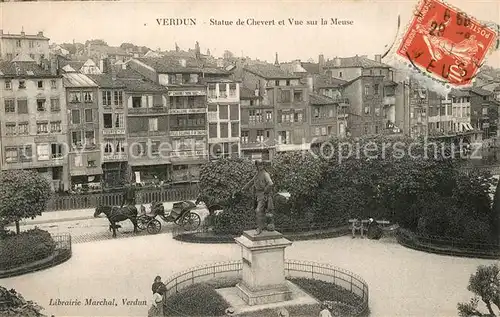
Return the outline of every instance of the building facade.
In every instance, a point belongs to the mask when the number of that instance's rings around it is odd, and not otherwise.
[[[205,77],[203,80],[207,86],[207,91],[208,111],[207,115],[208,123],[208,133],[209,159],[215,159],[225,157],[240,157],[240,83],[229,79],[229,75],[222,70],[218,71],[213,68],[208,76],[205,72]]]
[[[471,124],[474,129],[483,130],[483,139],[488,139],[496,137],[498,134],[499,109],[500,103],[495,97],[495,92],[476,87],[470,88],[470,96]]]
[[[12,60],[21,53],[25,53],[32,59],[39,63],[40,63],[42,59],[48,59],[50,51],[49,46],[49,38],[44,36],[43,32],[39,32],[35,35],[26,34],[23,30],[20,34],[9,34],[0,29],[0,60],[8,61]]]
[[[167,103],[169,119],[169,136],[171,151],[170,159],[171,163],[171,182],[176,183],[190,183],[199,181],[200,169],[202,164],[206,163],[208,159],[207,116],[207,89],[201,80],[204,71],[195,59],[183,58],[169,56],[160,58],[134,58],[127,63],[127,67],[135,70],[147,78],[167,88]]]
[[[28,169],[35,170],[43,175],[50,181],[53,190],[58,191],[68,190],[69,184],[67,156],[68,148],[67,140],[68,130],[66,102],[62,76],[58,74],[55,67],[51,68],[47,65],[43,68],[28,56],[20,54],[12,62],[0,62],[0,105],[0,124],[2,152],[1,165],[2,170]]]

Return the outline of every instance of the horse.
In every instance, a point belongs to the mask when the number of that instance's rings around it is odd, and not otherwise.
[[[116,230],[121,226],[116,223],[129,219],[133,223],[134,227],[134,233],[138,233],[137,218],[138,212],[136,207],[131,205],[121,208],[117,206],[100,206],[95,209],[94,217],[98,217],[100,214],[104,213],[110,223],[110,227],[113,231],[113,238],[116,238]]]

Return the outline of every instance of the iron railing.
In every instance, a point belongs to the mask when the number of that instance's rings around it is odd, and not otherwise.
[[[357,305],[353,309],[355,315],[360,315],[367,312],[369,304],[369,291],[367,283],[359,276],[347,270],[326,264],[294,260],[285,260],[285,265],[284,269],[286,278],[308,278],[331,283],[340,287],[353,294],[359,299]],[[168,297],[178,293],[183,289],[194,284],[211,280],[215,278],[236,278],[241,279],[243,265],[242,261],[229,261],[195,267],[179,273],[167,279],[165,283],[166,289],[163,297],[165,303]],[[187,316],[180,307],[165,307],[179,316]]]
[[[71,235],[68,233],[63,233],[61,234],[51,234],[52,237],[55,243],[55,247],[54,251],[52,255],[44,259],[35,259],[34,257],[32,261],[28,259],[24,258],[23,261],[27,263],[26,265],[18,266],[12,269],[0,270],[0,278],[5,278],[24,274],[40,270],[51,267],[66,261],[72,256],[72,248]],[[17,258],[10,258],[11,263],[18,263]],[[12,267],[8,262],[4,262],[6,267]]]
[[[494,259],[500,259],[500,245],[478,241],[468,240],[456,238],[418,234],[412,232],[408,230],[400,228],[398,231],[397,236],[398,243],[409,248],[431,253],[443,254],[457,256],[472,257]]]
[[[82,209],[88,209],[103,205],[119,205],[122,203],[123,193],[119,192],[115,192],[111,193],[105,193],[83,194],[63,196],[56,195],[51,198],[47,205],[47,211],[69,210]],[[198,189],[193,186],[192,187],[144,190],[138,191],[136,195],[138,203],[166,202],[167,201],[195,200],[198,195]]]

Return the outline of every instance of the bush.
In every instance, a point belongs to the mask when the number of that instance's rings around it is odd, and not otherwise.
[[[0,269],[5,270],[10,269],[46,258],[54,253],[56,244],[51,235],[46,231],[36,228],[21,233],[17,235],[10,236],[3,240],[0,249]]]
[[[0,317],[41,317],[45,316],[40,311],[44,309],[32,301],[25,300],[21,294],[17,293],[14,289],[8,290],[5,288],[0,286]]]
[[[225,310],[230,306],[219,293],[216,292],[214,286],[208,283],[199,283],[187,287],[176,294],[166,299],[166,303],[165,316],[177,316],[181,314],[185,316],[225,316]]]

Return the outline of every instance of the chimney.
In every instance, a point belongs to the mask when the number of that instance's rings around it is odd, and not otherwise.
[[[25,32],[23,31],[22,30],[20,34],[22,34],[20,35],[24,37],[25,36]]]
[[[37,35],[40,37],[41,37],[45,36],[43,35],[43,31],[39,31]]]
[[[308,75],[307,78],[307,84],[309,93],[312,93],[313,91],[313,79],[312,75]]]
[[[342,66],[341,65],[341,59],[337,57],[335,57],[334,60],[334,65],[338,67]]]
[[[112,66],[111,68],[111,63],[109,59],[110,58],[103,58],[102,63],[103,63],[102,72],[102,73],[107,74],[111,74]]]
[[[102,73],[104,73],[104,60],[102,59],[100,59],[99,63],[99,67]]]
[[[374,58],[375,61],[381,63],[381,55],[380,54],[376,54]]]
[[[324,55],[322,54],[320,54],[318,59],[319,67],[320,72],[323,68],[325,64],[325,62]]]
[[[55,56],[50,59],[50,71],[52,75],[59,75],[58,63],[57,56],[56,58]]]
[[[277,66],[279,66],[278,54],[276,51],[275,57],[275,61],[274,65]]]

